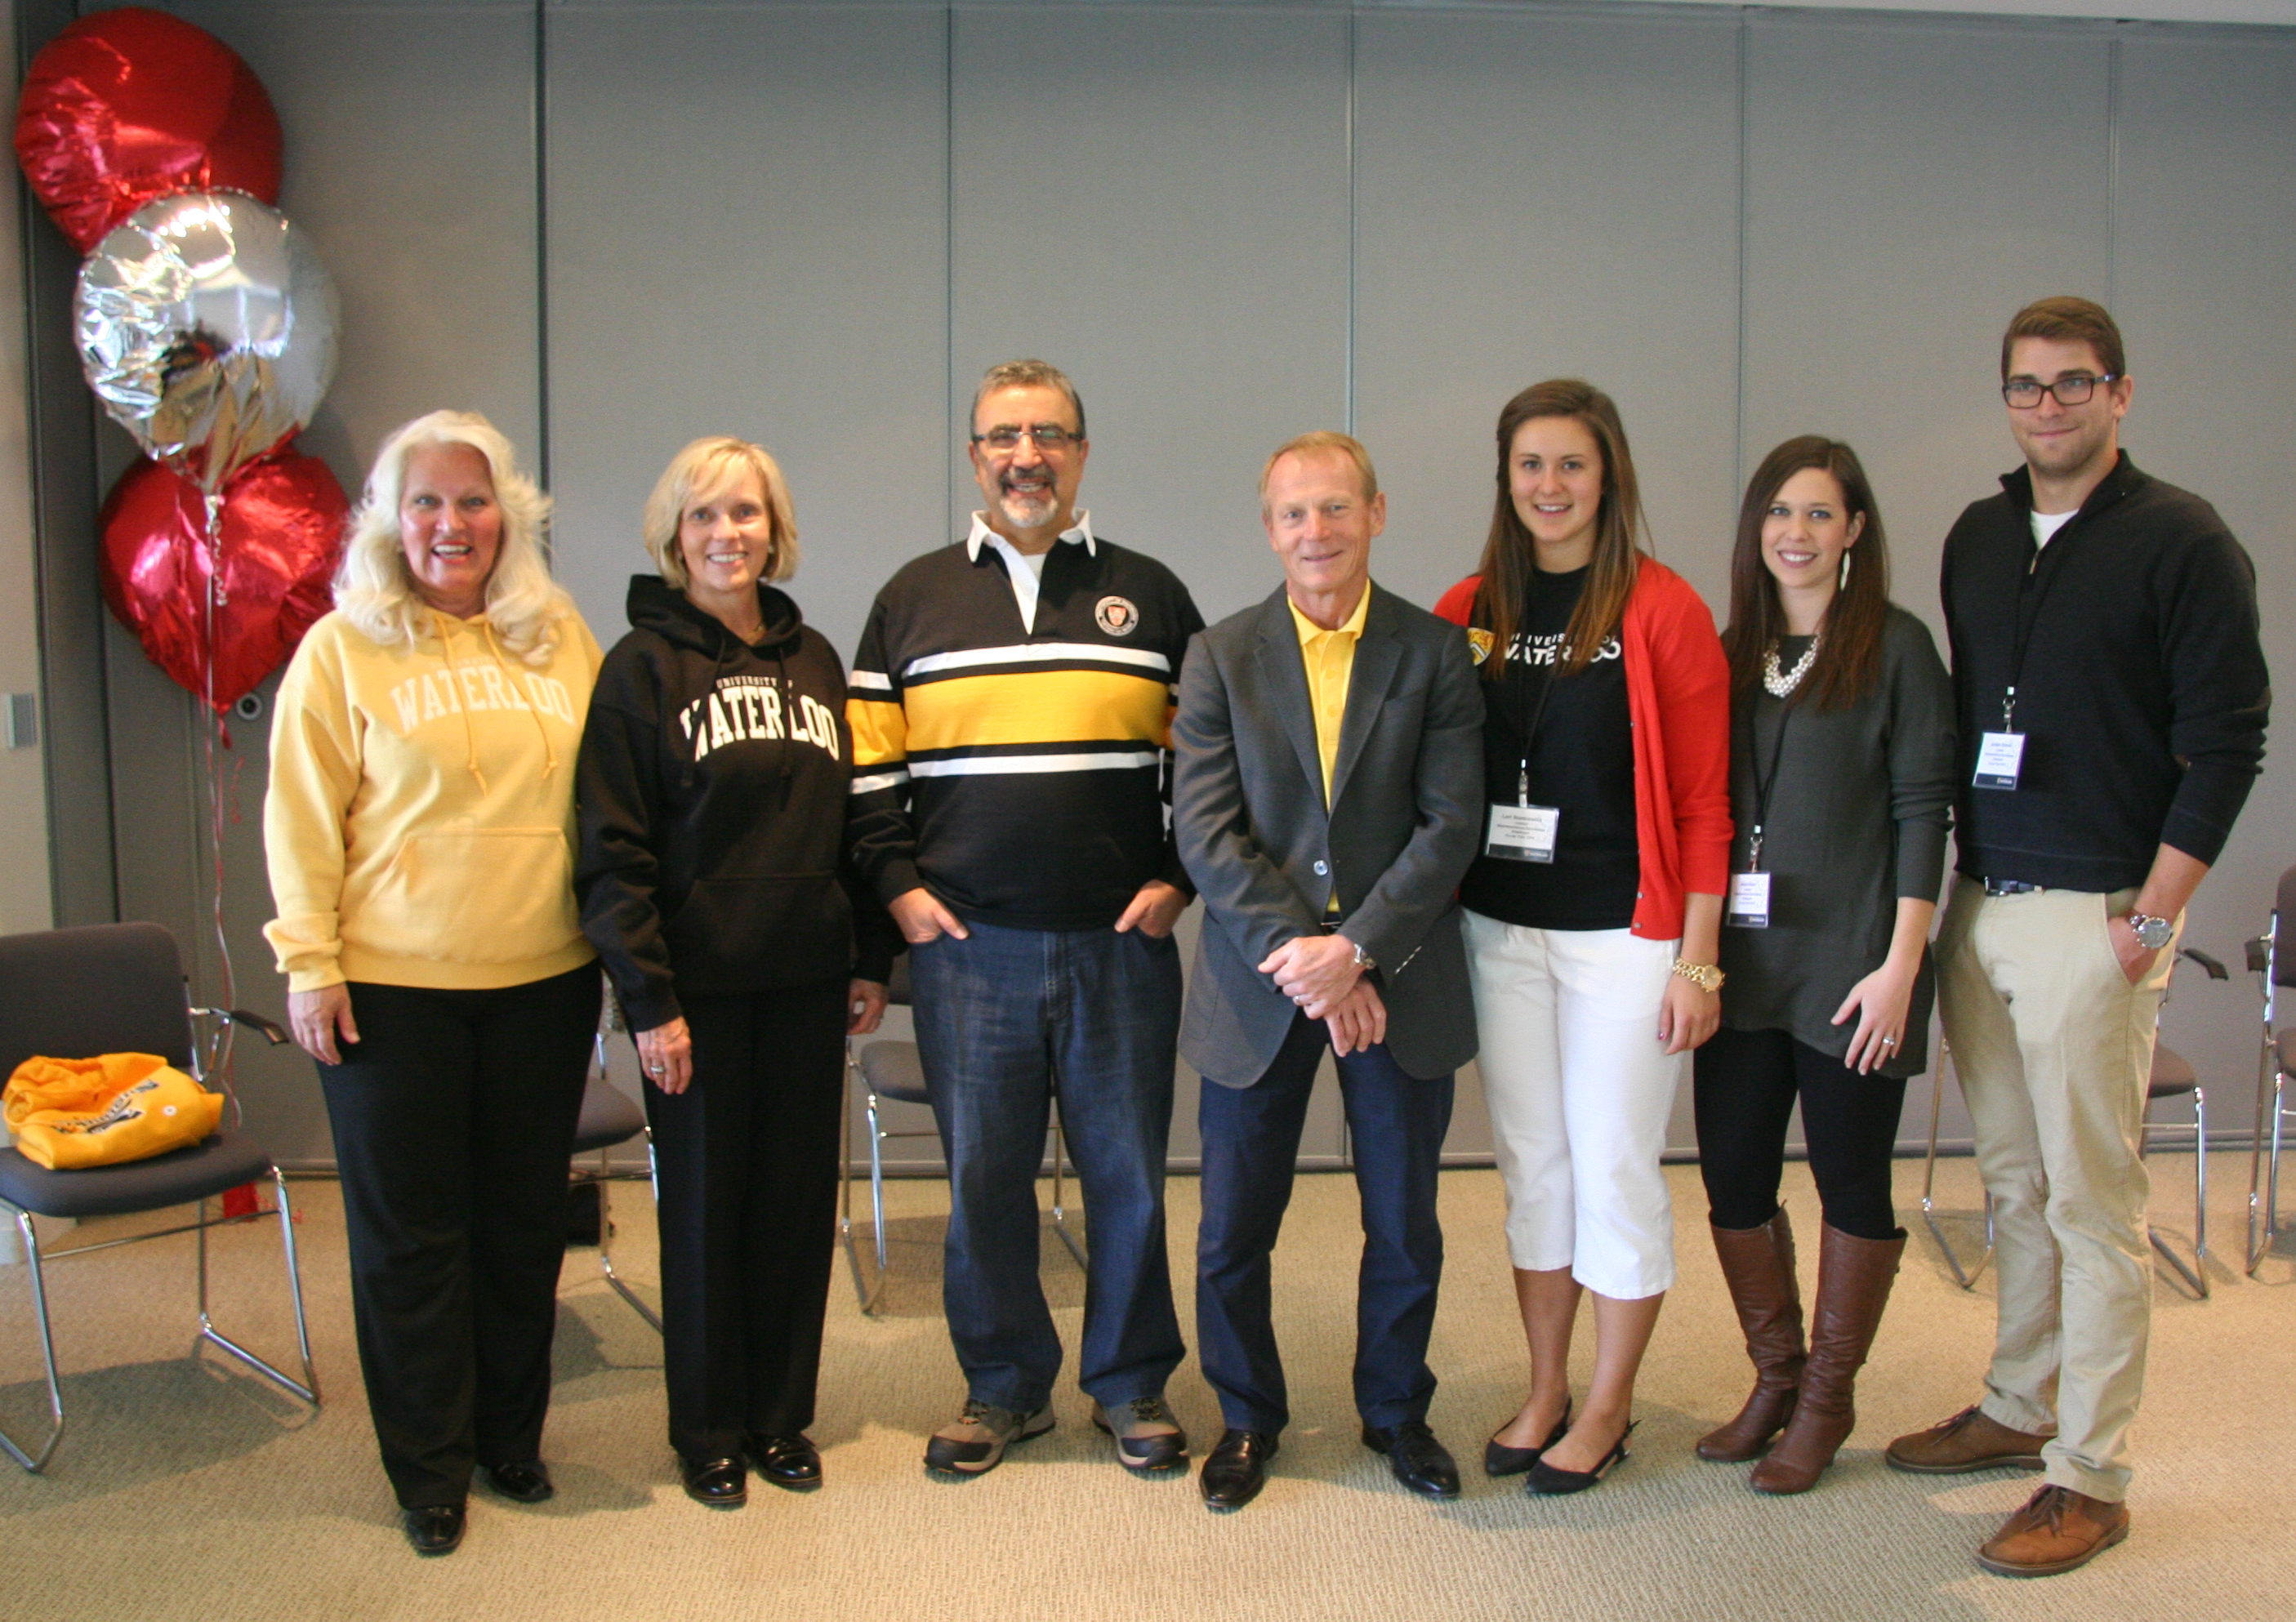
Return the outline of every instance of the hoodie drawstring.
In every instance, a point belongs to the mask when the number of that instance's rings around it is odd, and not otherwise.
[[[466,768],[477,782],[481,795],[488,791],[488,782],[480,764],[480,756],[466,691],[462,690],[460,666],[455,654],[455,642],[449,617],[434,610],[433,617],[450,677],[455,688],[456,709],[462,719],[466,742]],[[517,697],[516,676],[504,659],[488,621],[482,617],[478,622],[481,636],[496,668],[501,669],[513,696]],[[522,701],[519,707],[527,709],[543,742],[545,757],[545,776],[554,775],[558,762],[554,742],[534,704]]]

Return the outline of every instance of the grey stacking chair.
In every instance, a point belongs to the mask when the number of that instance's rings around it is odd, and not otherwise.
[[[598,1186],[600,1201],[599,1257],[602,1272],[610,1286],[658,1333],[663,1329],[661,1317],[619,1274],[611,1256],[613,1229],[611,1201],[611,1184],[628,1176],[613,1171],[608,1151],[640,1135],[644,1135],[647,1159],[647,1180],[659,1199],[657,1169],[651,1130],[642,1108],[611,1084],[608,1036],[627,1028],[610,989],[594,1040],[595,1073],[587,1079],[574,1140],[575,1157],[595,1153],[597,1164],[587,1175]]]
[[[63,1434],[66,1421],[44,1275],[47,1263],[143,1241],[196,1231],[198,1330],[192,1351],[209,1343],[316,1409],[320,1403],[299,1279],[292,1209],[286,1181],[264,1149],[242,1131],[237,1099],[226,1104],[225,1127],[196,1145],[124,1165],[51,1172],[11,1147],[0,1151],[0,1211],[13,1216],[24,1247],[35,1320],[44,1357],[50,1417],[45,1437],[28,1446],[0,1432],[0,1446],[27,1472],[42,1470]],[[234,1026],[253,1028],[275,1046],[289,1039],[277,1024],[244,1011],[187,1007],[184,979],[173,936],[156,924],[126,923],[0,937],[0,1078],[30,1057],[86,1058],[107,1053],[152,1053],[204,1082],[221,1072],[217,1062]],[[217,1331],[209,1316],[208,1228],[269,1215],[278,1221],[303,1372],[299,1381]],[[141,1213],[196,1203],[196,1221],[152,1232],[43,1253],[32,1217],[86,1218]],[[228,1190],[264,1179],[271,1183],[276,1207],[253,1217],[209,1219],[207,1201]]]
[[[1994,1206],[1988,1191],[1982,1195],[1986,1247],[1973,1265],[1965,1267],[1939,1222],[1934,1195],[1934,1180],[1945,1072],[1951,1059],[1950,1046],[1940,1036],[1932,1094],[1923,1180],[1920,1203],[1923,1223],[1939,1248],[1960,1288],[1970,1291],[1993,1257],[1995,1246]]]
[[[2210,1298],[2206,1270],[2209,1258],[2206,1222],[2208,1176],[2206,1126],[2206,1092],[2190,1061],[2156,1038],[2148,1086],[2146,1118],[2140,1126],[2140,1158],[2158,1131],[2191,1131],[2195,1159],[2195,1218],[2194,1262],[2188,1266],[2148,1223],[2148,1237],[2154,1249],[2169,1263],[2199,1300]],[[2192,1099],[2193,1118],[2188,1128],[2184,1123],[2154,1123],[2150,1118],[2151,1108],[2162,1101],[2185,1095]],[[2186,946],[2177,955],[2200,966],[2211,980],[2228,980],[2226,964],[2207,953]]]
[[[846,1146],[840,1156],[840,1234],[863,1313],[873,1315],[884,1288],[889,1255],[884,1217],[882,1144],[891,1140],[937,1137],[935,1130],[890,1131],[882,1125],[882,1102],[889,1099],[931,1108],[918,1049],[914,1042],[883,1039],[868,1042],[857,1053],[848,1043],[848,1069],[860,1090],[869,1141],[871,1237],[875,1260],[874,1280],[865,1279],[860,1257],[861,1239],[853,1223],[853,1158],[850,1143],[851,1109],[846,1109]],[[1080,1267],[1086,1264],[1086,1249],[1069,1223],[1064,1194],[1067,1171],[1064,1137],[1056,1097],[1051,1107],[1050,1134],[1054,1179],[1051,1210],[1054,1230]],[[897,958],[888,983],[889,1003],[900,1007],[913,1004],[908,955]]]
[[[2276,1028],[2276,994],[2280,988],[2296,987],[2296,866],[2282,873],[2266,933],[2246,943],[2246,966],[2258,975],[2263,1006],[2244,1270],[2252,1276],[2279,1234],[2278,1181],[2284,1128],[2296,1111],[2291,1108],[2289,1083],[2296,1071],[2296,1028],[2283,1033]]]

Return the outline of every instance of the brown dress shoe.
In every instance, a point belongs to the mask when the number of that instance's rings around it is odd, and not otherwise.
[[[1960,1474],[1997,1468],[2038,1470],[2044,1467],[2039,1453],[2051,1436],[2019,1431],[1998,1423],[1974,1405],[1927,1429],[1898,1438],[1885,1449],[1885,1462],[1894,1469],[1915,1474]]]
[[[1714,1462],[1738,1462],[1758,1457],[1792,1415],[1805,1358],[1803,1319],[1798,1291],[1793,1237],[1783,1206],[1765,1225],[1743,1231],[1710,1226],[1710,1233],[1758,1378],[1737,1416],[1702,1438],[1694,1448],[1700,1457]]]
[[[1978,1551],[1977,1562],[1990,1572],[2009,1577],[2052,1576],[2074,1569],[2127,1537],[2131,1521],[2125,1504],[2092,1497],[2053,1484],[2041,1488]]]

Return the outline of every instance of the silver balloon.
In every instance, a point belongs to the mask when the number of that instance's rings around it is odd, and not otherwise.
[[[235,471],[307,425],[324,396],[336,365],[339,306],[333,285],[308,237],[276,211],[242,193],[192,191],[147,203],[98,243],[80,271],[75,303],[77,336],[86,378],[110,414],[149,453],[212,494]]]

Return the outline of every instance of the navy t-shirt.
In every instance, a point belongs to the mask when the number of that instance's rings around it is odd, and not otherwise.
[[[1563,678],[1552,675],[1563,654],[1564,634],[1584,589],[1587,569],[1534,574],[1505,674],[1486,688],[1485,769],[1488,800],[1512,804],[1527,776],[1527,803],[1557,808],[1555,859],[1551,864],[1479,855],[1461,884],[1461,902],[1474,912],[1518,926],[1576,930],[1625,929],[1632,923],[1639,886],[1632,735],[1621,645],[1614,634],[1579,674]]]

